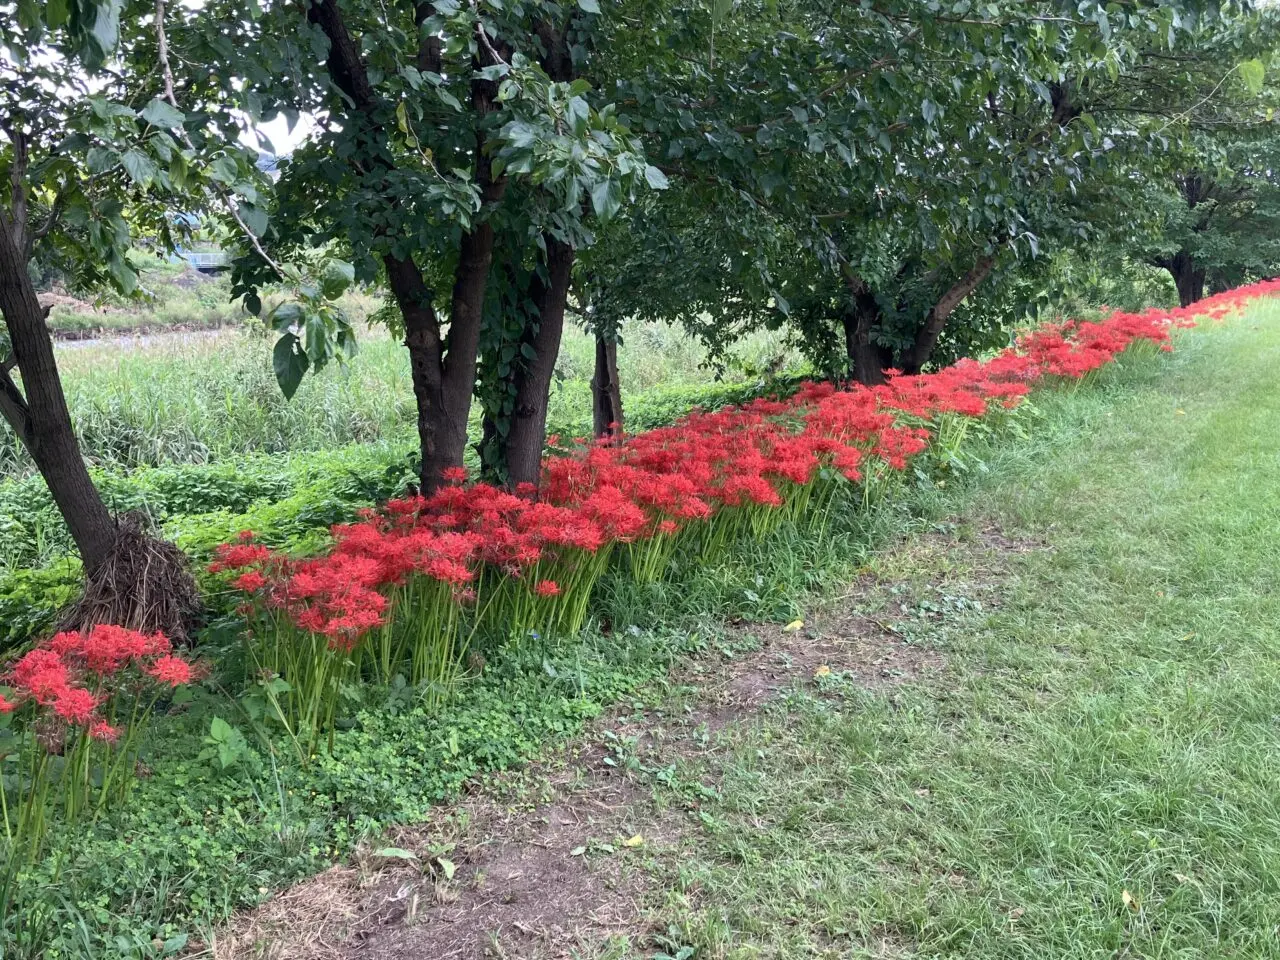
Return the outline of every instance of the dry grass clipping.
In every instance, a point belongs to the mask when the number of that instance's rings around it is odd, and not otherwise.
[[[132,511],[119,517],[116,542],[106,563],[87,580],[83,596],[65,611],[58,625],[59,630],[84,630],[98,624],[110,623],[149,633],[160,631],[174,641],[186,641],[201,609],[199,592],[191,572],[188,558],[176,545],[149,535],[144,515]]]

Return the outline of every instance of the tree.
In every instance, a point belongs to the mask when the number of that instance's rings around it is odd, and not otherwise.
[[[393,303],[380,317],[401,336],[408,350],[417,404],[423,490],[434,489],[449,468],[462,465],[482,340],[491,359],[490,438],[514,480],[536,479],[549,384],[575,251],[592,240],[589,220],[610,218],[642,184],[661,184],[612,108],[577,76],[600,14],[596,3],[563,4],[531,0],[483,5],[444,0],[392,7],[370,2],[267,3],[246,19],[240,5],[227,0],[185,13],[184,63],[226,62],[228,66],[213,82],[200,70],[189,70],[182,83],[192,98],[225,115],[244,104],[254,119],[307,112],[316,118],[322,131],[283,162],[264,243],[281,262],[297,259],[316,246],[345,249],[359,281],[387,283]],[[288,341],[282,366],[292,382],[332,348],[322,320]],[[251,251],[237,264],[237,289],[254,305],[259,285],[274,279],[269,265]],[[516,319],[512,331],[485,329],[500,290],[505,290],[504,316]]]
[[[646,64],[628,99],[650,156],[672,177],[673,190],[644,208],[632,250],[606,264],[609,315],[675,316],[718,346],[752,324],[787,325],[828,370],[839,353],[857,379],[877,383],[887,365],[914,372],[930,361],[940,341],[978,343],[1003,333],[997,311],[963,309],[974,291],[1000,273],[1030,268],[1055,245],[1079,242],[1128,214],[1189,99],[1169,96],[1139,124],[1130,112],[1134,96],[1158,101],[1163,80],[1149,75],[1151,63],[1178,62],[1220,23],[1211,5],[1140,3],[1125,8],[1093,3],[990,3],[978,17],[969,3],[918,4],[883,2],[827,7],[801,3],[718,5],[661,44],[638,45]],[[661,11],[632,16],[660,35]],[[1127,189],[1128,203],[1107,207],[1089,200],[1106,196],[1112,203]],[[1240,7],[1223,7],[1223,15],[1239,23]],[[690,284],[665,284],[672,272]]]
[[[164,71],[155,70],[163,8],[117,0],[69,0],[58,4],[0,4],[0,171],[9,187],[0,211],[0,306],[7,334],[0,348],[0,413],[23,443],[49,487],[81,555],[87,582],[85,596],[71,616],[81,624],[105,621],[181,634],[197,606],[196,587],[177,548],[146,535],[135,518],[113,519],[95,487],[83,459],[62,388],[46,318],[31,283],[28,267],[33,258],[59,268],[76,287],[92,289],[108,285],[127,295],[136,292],[137,276],[128,252],[139,244],[158,251],[172,250],[189,220],[173,212],[201,212],[215,199],[227,202],[230,217],[241,218],[253,209],[247,200],[237,209],[229,185],[243,183],[251,191],[253,160],[176,106]]]
[[[1204,297],[1207,284],[1216,292],[1257,279],[1273,277],[1280,271],[1280,140],[1266,128],[1212,144],[1198,157],[1188,157],[1189,165],[1149,185],[1147,201],[1159,220],[1154,229],[1134,246],[1145,261],[1168,272],[1175,283],[1181,305],[1186,307]]]

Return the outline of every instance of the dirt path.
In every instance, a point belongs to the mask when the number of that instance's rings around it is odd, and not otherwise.
[[[743,624],[728,628],[739,649],[755,648],[733,659],[706,658],[681,665],[655,703],[643,710],[615,708],[570,744],[553,747],[538,764],[479,786],[429,824],[400,831],[360,851],[353,863],[337,867],[272,899],[223,930],[209,949],[216,960],[251,957],[279,960],[374,958],[381,960],[503,958],[554,960],[591,956],[625,956],[625,944],[649,939],[656,903],[652,867],[655,861],[678,862],[684,837],[697,828],[699,796],[715,790],[715,783],[680,782],[680,765],[706,751],[724,727],[748,722],[784,691],[835,675],[870,689],[887,690],[901,683],[941,680],[948,667],[943,653],[920,640],[919,625],[953,615],[943,604],[912,605],[900,585],[868,575],[814,610],[804,626]],[[891,567],[909,568],[915,556],[962,551],[970,578],[966,595],[998,602],[1002,558],[1040,545],[1011,541],[993,529],[984,529],[962,544],[951,535],[930,535],[901,546]],[[928,584],[928,590],[945,598],[945,583]]]

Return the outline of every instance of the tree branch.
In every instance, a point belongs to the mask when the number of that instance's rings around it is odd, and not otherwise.
[[[27,234],[28,199],[25,180],[29,159],[29,150],[26,136],[20,128],[21,114],[16,114],[12,119],[0,118],[0,126],[10,141],[14,151],[10,171],[10,230],[15,247],[20,251],[28,250],[29,242]]]
[[[0,365],[0,414],[10,426],[23,444],[29,448],[31,437],[31,424],[29,410],[26,400],[11,377],[10,372],[16,365],[16,358],[11,354]]]
[[[275,273],[280,280],[285,280],[284,270],[265,250],[257,237],[241,217],[236,204],[229,191],[221,187],[207,187],[206,192],[216,197],[225,208],[245,238],[258,255]],[[176,98],[173,74],[169,61],[167,38],[164,25],[165,9],[165,0],[156,0],[155,13],[155,26],[157,38],[157,58],[161,68],[164,88],[164,97],[175,110],[182,111]],[[183,126],[179,126],[178,135],[185,146],[194,152],[196,148]]]

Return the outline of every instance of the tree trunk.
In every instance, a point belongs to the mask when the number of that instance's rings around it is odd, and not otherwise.
[[[884,370],[890,365],[891,357],[889,352],[871,340],[872,327],[880,320],[880,307],[873,293],[851,267],[845,264],[842,271],[850,301],[841,318],[845,340],[847,364],[849,373],[855,381],[870,386],[885,384]]]
[[[7,229],[0,229],[0,309],[6,325],[25,394],[20,392],[5,369],[0,390],[0,410],[21,439],[46,482],[79,551],[88,577],[93,577],[109,559],[116,534],[115,525],[90,476],[80,450],[66,402],[45,317],[26,270],[26,265]]]
[[[482,128],[477,130],[473,164],[475,180],[480,189],[481,207],[460,244],[451,297],[448,332],[445,337],[432,303],[433,295],[412,256],[383,256],[389,283],[405,321],[405,344],[409,353],[418,418],[422,492],[429,494],[441,484],[443,470],[463,464],[485,295],[494,246],[494,230],[486,218],[505,193],[505,178],[494,178]],[[337,0],[317,0],[307,8],[307,19],[322,30],[330,42],[326,66],[333,83],[351,100],[345,121],[367,129],[371,140],[384,143],[387,134],[372,119],[381,104],[357,44],[351,36]],[[497,83],[478,77],[480,69],[493,65],[491,49],[482,46],[472,63],[477,75],[471,82],[471,107],[479,120],[492,111],[497,94]],[[441,52],[439,39],[424,36],[417,57],[419,64],[438,72]],[[421,24],[433,12],[430,3],[418,3],[415,9],[415,20]],[[395,171],[388,151],[375,161],[376,168]]]
[[[441,462],[447,458],[447,430],[442,431],[445,415],[444,351],[439,332],[439,323],[431,299],[431,294],[417,265],[411,259],[386,256],[384,262],[390,288],[403,317],[405,326],[405,343],[410,359],[411,379],[415,397],[420,458],[420,477],[423,493],[429,493],[440,484]]]
[[[531,283],[530,298],[538,310],[537,328],[527,328],[522,342],[532,346],[534,355],[518,366],[516,377],[516,395],[510,430],[506,439],[506,462],[509,485],[514,488],[524,483],[538,486],[546,434],[546,422],[550,388],[562,336],[566,305],[575,253],[572,247],[548,235],[544,235],[546,249],[545,280],[536,273]]]
[[[611,437],[614,443],[620,442],[623,432],[623,411],[617,362],[617,341],[597,333],[595,340],[595,370],[591,385],[593,401],[593,431],[597,438]]]
[[[1181,250],[1174,256],[1161,262],[1169,272],[1175,283],[1181,307],[1187,307],[1203,298],[1206,278],[1206,269],[1197,266],[1189,251]]]
[[[909,374],[918,374],[928,361],[949,317],[964,300],[991,272],[995,265],[996,259],[994,255],[988,255],[979,259],[967,273],[947,290],[931,308],[917,334],[912,346],[903,356],[902,369]]]
[[[429,494],[442,485],[444,469],[462,465],[468,434],[468,423],[476,376],[477,358],[486,291],[494,246],[494,230],[488,222],[480,222],[462,238],[451,300],[448,335],[442,342],[439,323],[420,270],[412,260],[384,259],[390,285],[405,321],[405,343],[410,355],[411,373],[417,408],[421,460],[420,477],[422,493]],[[487,203],[496,203],[502,196],[504,183],[486,183],[482,193]]]

